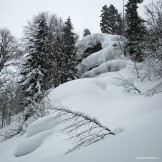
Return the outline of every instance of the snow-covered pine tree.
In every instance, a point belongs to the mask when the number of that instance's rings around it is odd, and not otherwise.
[[[137,3],[138,4],[139,2],[139,4],[143,2],[143,0],[128,0],[128,3],[126,5],[126,10],[125,19],[127,23],[126,32],[125,30],[125,35],[127,39],[127,47],[129,50],[130,55],[133,60],[136,61],[141,61],[143,60],[144,50],[144,43],[147,32],[145,25],[145,20],[139,17],[137,9],[138,9]]]
[[[60,56],[61,60],[62,77],[61,83],[67,82],[67,81],[76,79],[77,73],[76,64],[77,66],[76,51],[76,43],[78,36],[74,33],[73,29],[73,25],[72,25],[70,17],[68,17],[67,21],[65,23],[63,30],[62,41],[63,45],[62,52],[62,56]]]
[[[53,55],[54,54],[53,56],[55,60],[55,69],[56,73],[52,74],[56,76],[52,78],[56,79],[54,81],[54,86],[56,87],[65,82],[66,65],[65,61],[67,56],[66,55],[64,48],[63,38],[59,36],[57,36],[54,46],[55,51],[54,51]]]
[[[42,98],[46,89],[47,73],[48,69],[50,69],[49,65],[48,64],[48,29],[46,15],[45,13],[40,13],[38,16],[34,17],[33,21],[28,23],[28,24],[25,29],[26,50],[27,51],[25,63],[23,64],[23,68],[21,73],[22,77],[21,81],[20,82],[24,95],[23,104],[24,107],[28,113],[28,114],[35,111],[34,108],[35,103],[39,102]]]
[[[111,34],[116,35],[114,34],[121,35],[122,33],[122,19],[120,14],[119,14],[117,9],[111,4],[108,8],[107,5],[104,5],[102,8],[101,12],[102,12],[100,17],[101,17],[100,25],[101,29],[102,32],[105,33]]]
[[[88,36],[86,35],[91,35],[91,33],[89,29],[87,28],[85,29],[84,29],[83,33],[83,37]]]
[[[162,1],[160,0],[156,1],[158,2],[153,2],[146,6],[145,6],[147,18],[148,32],[147,45],[147,49],[148,57],[150,58],[159,59],[157,60],[162,60]]]
[[[60,69],[60,63],[62,58],[61,58],[63,46],[62,43],[62,36],[64,24],[63,20],[55,15],[48,15],[48,21],[49,33],[48,40],[49,40],[48,44],[49,50],[48,65],[50,65],[50,69],[48,69],[48,74],[47,89],[49,89],[53,87],[57,87],[60,83],[61,85],[60,78],[61,73],[59,69]]]

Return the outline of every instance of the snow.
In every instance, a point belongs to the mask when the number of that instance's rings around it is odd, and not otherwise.
[[[14,154],[16,156],[20,156],[25,155],[31,152],[32,152],[39,147],[42,143],[45,137],[46,137],[52,134],[52,131],[51,130],[47,130],[45,131],[44,131],[39,134],[35,135],[30,138],[21,139],[21,140],[18,145]]]
[[[3,162],[51,162],[55,161],[56,162],[105,162],[135,162],[139,160],[144,160],[161,162],[162,156],[162,131],[161,127],[162,123],[162,94],[160,93],[155,95],[150,98],[146,97],[144,93],[159,82],[159,80],[155,78],[150,79],[146,78],[142,81],[130,70],[134,68],[132,62],[121,57],[113,58],[113,60],[106,59],[103,56],[104,51],[113,51],[113,57],[117,56],[114,52],[116,49],[111,45],[117,40],[117,36],[113,36],[102,34],[97,34],[97,37],[102,43],[103,50],[88,57],[85,62],[88,71],[82,77],[86,74],[89,77],[93,74],[93,78],[82,78],[63,84],[52,90],[48,96],[51,106],[58,106],[62,105],[67,107],[71,110],[78,112],[82,112],[86,114],[111,130],[118,133],[114,136],[109,136],[104,140],[66,155],[63,154],[70,148],[73,142],[64,140],[69,136],[59,131],[63,127],[58,124],[58,118],[56,121],[53,111],[48,115],[32,123],[28,128],[26,133],[22,137],[18,136],[11,139],[0,144],[0,161]],[[123,85],[122,81],[118,79],[121,75],[127,80],[134,84],[142,93],[141,94]],[[147,73],[147,69],[144,64],[141,63],[137,65],[141,76]],[[86,36],[82,42],[86,48],[90,37]],[[98,66],[96,69],[88,70],[92,64]],[[94,61],[98,58],[102,63],[99,64]],[[100,60],[100,58],[104,58],[104,62]],[[94,73],[98,70],[97,75]],[[89,66],[87,65],[93,63]]]
[[[82,78],[94,77],[100,74],[107,73],[105,72],[110,72],[119,71],[125,68],[128,62],[129,61],[118,59],[114,60],[111,60],[103,63],[97,67],[92,69],[92,70],[86,72],[81,75]]]
[[[67,156],[65,156],[61,158],[56,158],[55,161],[62,162],[70,162],[75,161],[80,162],[84,161],[85,162],[109,162],[107,161],[114,162],[135,162],[139,161],[137,159],[141,157],[142,158],[155,158],[155,160],[153,159],[147,160],[152,162],[155,161],[161,161],[162,156],[161,154],[162,146],[160,142],[158,142],[162,140],[162,133],[159,129],[158,124],[162,122],[161,115],[157,116],[154,116],[157,118],[155,122],[149,121],[144,124],[140,125],[140,127],[135,127],[120,134],[116,136],[114,136],[84,149],[76,152]],[[52,157],[48,157],[46,161],[52,162]],[[150,127],[152,128],[150,131]],[[152,120],[154,119],[153,117]],[[42,162],[44,161],[39,161]]]
[[[95,78],[80,79],[66,83],[53,90],[49,95],[49,99],[52,105],[57,106],[64,105],[72,110],[86,113],[92,117],[96,118],[104,125],[108,127],[113,131],[117,129],[124,129],[124,132],[100,142],[89,147],[75,152],[67,156],[63,156],[70,146],[68,142],[62,140],[66,138],[66,135],[62,135],[59,131],[59,127],[56,127],[57,120],[56,122],[52,113],[50,115],[38,120],[29,126],[27,132],[19,142],[15,150],[14,155],[19,156],[19,160],[27,161],[28,157],[32,162],[47,160],[45,161],[52,162],[54,158],[57,161],[75,161],[83,156],[82,161],[88,162],[88,160],[96,162],[101,158],[101,161],[105,161],[109,160],[114,162],[120,159],[123,161],[135,161],[137,156],[155,156],[160,158],[160,151],[162,147],[160,143],[162,131],[159,129],[162,123],[161,114],[162,116],[161,103],[162,105],[161,99],[162,95],[156,95],[149,99],[142,95],[138,95],[127,91],[113,78],[119,75],[115,72],[109,72]],[[134,78],[135,84],[144,92],[147,86],[150,86],[151,82],[147,80],[142,82]],[[125,73],[125,76],[130,75],[126,69],[122,69],[121,74]],[[98,158],[91,156],[96,154],[100,154]],[[55,142],[58,145],[64,146],[61,148],[55,146]],[[148,85],[143,87],[143,84],[147,84]],[[56,152],[60,152],[56,154],[51,152]],[[35,157],[39,155],[39,158]],[[25,154],[28,155],[21,156]]]
[[[125,40],[125,38],[121,36],[117,35],[113,35],[102,33],[97,33],[99,34],[95,34],[84,37],[79,43],[78,46],[79,48],[77,53],[78,57],[79,58],[84,55],[84,52],[87,48],[92,47],[98,43],[101,43],[101,45],[103,49],[99,51],[92,54],[82,61],[80,66],[78,67],[79,71],[81,74],[93,68],[98,66],[107,61],[121,58],[125,58],[125,57],[122,52],[123,50],[124,45],[123,44]],[[115,45],[117,46],[114,46]]]
[[[80,54],[81,56],[83,55],[85,50],[89,47],[93,47],[94,46],[98,43],[101,43],[103,49],[104,48],[110,47],[115,43],[117,43],[122,40],[123,41],[125,41],[125,38],[121,36],[117,35],[114,35],[102,33],[98,33],[90,35],[84,37],[78,44],[79,50],[78,48],[77,54],[79,58]]]
[[[29,125],[27,133],[25,135],[20,141],[14,154],[16,155],[14,156],[21,156],[29,153],[33,151],[39,147],[42,143],[44,139],[45,138],[53,133],[53,130],[55,126],[55,121],[50,120],[52,119],[50,115],[49,116],[45,118],[41,118],[41,119],[36,121],[30,125]]]

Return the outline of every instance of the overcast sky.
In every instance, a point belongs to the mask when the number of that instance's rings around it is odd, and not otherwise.
[[[70,15],[75,30],[78,34],[82,35],[83,29],[85,28],[89,28],[93,34],[95,32],[100,32],[100,26],[99,28],[101,10],[103,5],[108,5],[112,4],[120,11],[118,12],[122,12],[122,4],[123,0],[0,0],[0,28],[5,27],[7,27],[11,31],[14,36],[20,37],[22,36],[23,26],[26,25],[27,20],[31,20],[33,15],[35,15],[40,12],[43,11],[49,11],[50,13],[54,13],[58,16],[63,18],[63,20],[66,20]],[[152,0],[144,0],[144,1],[140,6],[139,10],[139,14],[144,17],[144,8],[143,6],[151,2],[152,2]],[[153,1],[157,1],[158,0],[153,0]],[[126,4],[127,0],[125,0]]]

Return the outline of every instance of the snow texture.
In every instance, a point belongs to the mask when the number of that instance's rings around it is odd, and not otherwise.
[[[109,162],[136,162],[141,158],[149,159],[148,162],[161,162],[162,156],[161,152],[162,148],[162,131],[161,127],[162,123],[162,94],[160,93],[149,98],[145,96],[124,87],[122,82],[116,78],[122,76],[126,79],[131,82],[143,93],[155,85],[160,81],[153,77],[151,81],[146,78],[146,79],[142,81],[132,74],[129,69],[132,68],[129,61],[119,59],[110,61],[105,59],[106,63],[102,64],[98,67],[100,74],[93,78],[83,78],[63,84],[51,91],[48,97],[51,105],[56,106],[64,105],[73,111],[80,112],[89,115],[93,118],[97,118],[100,122],[111,130],[116,132],[121,129],[125,130],[121,133],[94,144],[80,150],[64,156],[63,155],[70,147],[72,144],[65,140],[68,136],[65,134],[61,134],[60,129],[52,113],[49,115],[39,119],[29,126],[26,133],[23,137],[16,137],[0,144],[0,161],[3,162],[54,162],[52,161],[59,162]],[[114,42],[103,41],[107,39],[112,41],[116,41],[116,36],[102,36],[105,34],[97,34],[102,37],[103,44],[103,51],[109,50],[111,48],[104,48],[108,46],[110,47]],[[87,64],[91,62],[94,64],[94,60],[101,57],[97,56],[105,52],[92,54],[88,59]],[[148,71],[141,63],[139,70],[140,74]],[[110,65],[111,69],[108,73],[105,69],[107,65]],[[90,36],[85,36],[86,41]]]
[[[54,119],[54,115],[52,114],[48,116],[40,119],[36,121],[30,125],[29,126],[27,132],[24,136],[22,140],[19,143],[15,151],[15,156],[21,156],[29,153],[33,151],[39,147],[42,143],[45,138],[53,133],[53,130],[57,124],[55,123],[58,122]]]
[[[117,35],[113,35],[102,33],[98,33],[100,34],[95,34],[84,37],[79,43],[78,48],[79,46],[79,49],[77,53],[78,57],[79,58],[84,55],[85,50],[90,47],[94,47],[97,43],[101,43],[103,49],[99,51],[92,54],[82,61],[79,67],[78,68],[81,74],[93,68],[98,66],[107,61],[125,57],[122,52],[123,48],[123,43],[125,40],[125,38],[121,36]]]
[[[148,100],[143,96],[142,96],[126,91],[115,78],[119,77],[117,72],[110,72],[97,77],[98,78],[85,79],[81,79],[74,81],[69,82],[60,86],[52,91],[49,95],[49,100],[53,106],[60,106],[60,102],[63,106],[64,105],[72,110],[86,113],[87,114],[91,114],[92,117],[97,117],[101,123],[108,127],[113,131],[117,128],[124,128],[128,129],[137,128],[142,124],[148,121],[156,116],[159,116],[161,112],[161,95],[152,98]],[[21,156],[32,152],[35,150],[43,150],[43,142],[50,134],[51,138],[56,135],[60,127],[55,127],[57,121],[54,120],[54,116],[52,114],[50,115],[38,120],[29,126],[27,132],[23,138],[19,143],[15,152],[15,156]],[[139,80],[130,76],[129,72],[126,68],[120,71],[121,75],[125,75],[128,80],[133,80],[135,85],[143,92],[150,86],[151,82],[148,81],[143,83],[139,82]],[[69,144],[63,148],[68,149]],[[66,139],[66,136],[62,137]],[[110,140],[115,137],[113,137],[108,140]]]
[[[119,128],[125,128],[125,131],[122,133],[90,146],[84,149],[77,151],[66,156],[62,156],[70,146],[67,142],[62,140],[67,136],[61,136],[56,128],[56,121],[52,120],[54,119],[52,114],[43,118],[38,120],[29,126],[27,132],[23,138],[18,137],[0,145],[1,161],[26,162],[30,160],[32,162],[39,162],[43,161],[52,162],[53,160],[61,162],[82,161],[88,162],[91,161],[96,162],[100,161],[104,162],[109,161],[117,162],[119,161],[132,162],[136,161],[136,157],[145,156],[154,156],[162,159],[161,154],[162,146],[160,141],[162,141],[162,132],[160,128],[162,123],[161,95],[156,95],[149,99],[144,96],[139,95],[125,91],[114,78],[119,75],[115,72],[109,72],[95,78],[90,78],[73,81],[62,85],[52,91],[49,96],[52,105],[56,106],[62,104],[75,111],[83,112],[97,118],[103,124],[107,126],[112,130]],[[143,91],[152,85],[153,86],[152,82],[148,81],[140,82],[136,79],[134,79],[135,84]],[[125,75],[130,77],[129,72],[128,74],[124,68],[120,73]],[[13,156],[13,149],[15,156],[22,156],[17,158]],[[18,141],[18,145],[16,149],[15,148],[15,144],[17,145]]]
[[[92,69],[93,70],[91,70],[87,72],[83,73],[81,77],[84,78],[89,78],[94,77],[100,74],[108,72],[112,72],[119,71],[125,68],[127,64],[127,61],[125,60],[115,59],[117,60],[111,60],[104,63],[103,63],[97,67]]]

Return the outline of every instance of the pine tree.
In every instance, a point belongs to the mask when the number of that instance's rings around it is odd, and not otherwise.
[[[76,46],[77,36],[74,32],[73,29],[73,25],[72,25],[70,17],[69,17],[65,23],[63,30],[62,43],[63,46],[62,51],[62,55],[60,56],[61,60],[61,65],[60,65],[62,69],[62,78],[61,83],[68,82],[66,81],[72,80],[76,78],[77,74],[76,63],[77,65],[76,56]]]
[[[162,60],[162,1],[160,0],[156,1],[158,2],[153,2],[146,6],[146,15],[148,16],[147,19],[148,30],[147,45],[147,54],[149,58],[154,58],[156,60]]]
[[[42,98],[46,89],[47,73],[48,69],[50,68],[47,61],[48,57],[48,28],[46,20],[46,16],[43,12],[33,19],[33,22],[28,24],[28,26],[26,26],[25,35],[27,46],[26,51],[27,49],[27,54],[25,64],[23,65],[23,69],[21,73],[22,77],[22,80],[20,81],[22,89],[24,93],[24,95],[23,106],[28,109],[27,111],[31,113],[31,112],[35,111],[34,108],[34,104],[40,101]]]
[[[122,34],[122,19],[120,14],[119,14],[117,9],[111,4],[108,8],[107,5],[104,5],[101,11],[102,13],[100,17],[101,17],[100,28],[101,26],[101,31],[104,33],[112,34],[115,35],[115,34],[120,35]]]
[[[66,82],[66,79],[65,74],[67,73],[66,64],[67,57],[65,51],[65,49],[63,41],[63,37],[59,37],[59,35],[56,39],[55,45],[54,50],[55,48],[54,58],[55,56],[55,60],[56,74],[54,74],[58,76],[55,76],[55,87],[56,87],[65,82]]]
[[[138,6],[137,5],[138,3],[142,3],[143,1],[144,0],[139,0],[133,1],[135,0],[129,0],[127,4],[126,5],[126,12],[125,19],[127,23],[127,27],[125,33],[125,35],[128,41],[127,42],[127,47],[128,47],[131,58],[136,61],[142,61],[143,59],[144,46],[144,42],[147,31],[144,23],[145,21],[141,18],[139,16],[137,10]]]
[[[53,87],[56,87],[61,84],[61,76],[62,70],[59,69],[61,69],[61,65],[60,63],[62,59],[63,47],[62,38],[64,23],[61,18],[60,18],[55,15],[48,15],[47,20],[48,18],[48,25],[49,29],[48,36],[48,56],[49,54],[48,61],[48,78],[46,83],[47,87],[47,89],[49,89]]]
[[[91,33],[89,29],[87,28],[85,29],[84,30],[83,37],[88,36],[86,35],[91,35]]]

